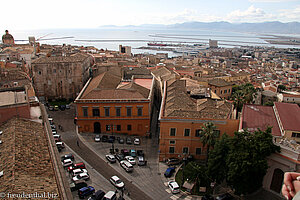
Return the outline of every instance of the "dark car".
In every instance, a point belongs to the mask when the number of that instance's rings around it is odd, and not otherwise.
[[[84,198],[94,193],[95,191],[94,187],[90,186],[86,186],[88,187],[84,187],[78,190],[78,192],[79,198]]]
[[[70,186],[71,191],[76,191],[84,187],[87,187],[87,183],[85,182],[81,182],[79,183],[75,184],[77,183],[71,183]]]
[[[114,143],[115,139],[115,136],[109,136],[108,141],[110,143]]]
[[[62,112],[63,111],[66,109],[66,106],[64,105],[60,105],[59,108]]]
[[[167,169],[164,174],[165,177],[171,177],[175,171],[175,167],[171,167],[167,168]]]
[[[167,161],[167,165],[169,166],[173,165],[177,165],[181,163],[181,160],[177,158],[169,158]]]
[[[206,194],[207,195],[202,196],[201,200],[214,200],[214,197],[210,195]]]
[[[125,159],[125,156],[122,154],[117,154],[115,157],[119,162]]]
[[[126,144],[132,144],[132,139],[129,137],[127,137],[126,140]]]
[[[96,193],[92,194],[92,196],[87,200],[102,200],[103,196],[104,198],[105,192],[101,190],[98,190]]]
[[[129,151],[126,149],[121,149],[121,153],[125,156],[129,156]]]
[[[136,152],[137,156],[141,156],[144,157],[144,155],[143,150],[137,150]]]
[[[108,136],[107,135],[103,135],[101,139],[102,142],[107,142],[108,140]]]
[[[222,194],[216,197],[216,200],[233,200],[234,198],[231,194],[227,193],[223,193],[225,194]]]

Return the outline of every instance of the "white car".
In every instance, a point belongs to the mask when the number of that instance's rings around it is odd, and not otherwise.
[[[173,194],[179,193],[180,191],[180,189],[178,183],[173,180],[168,182],[168,186]]]
[[[114,155],[109,154],[105,156],[107,160],[111,163],[115,163],[116,161],[116,159]]]
[[[94,139],[96,143],[97,142],[100,142],[101,138],[100,135],[96,135]]]
[[[126,172],[132,172],[133,171],[133,167],[128,161],[124,160],[123,160],[121,161],[120,162],[120,166],[124,169],[125,169]]]
[[[72,177],[74,177],[78,175],[79,174],[84,173],[88,174],[88,171],[86,169],[82,169],[78,168],[80,169],[74,169],[71,174],[72,174]]]
[[[116,176],[112,176],[110,179],[110,181],[115,187],[119,188],[123,188],[125,184],[122,182],[120,178]]]
[[[125,158],[130,164],[135,165],[136,163],[135,159],[131,156],[126,156]]]
[[[134,145],[140,145],[140,139],[138,138],[134,138]]]
[[[67,167],[73,165],[73,161],[70,159],[66,159],[62,161],[62,163],[63,167]]]
[[[79,183],[84,181],[85,180],[89,180],[90,177],[89,176],[87,173],[81,173],[72,178],[72,181],[75,183]]]

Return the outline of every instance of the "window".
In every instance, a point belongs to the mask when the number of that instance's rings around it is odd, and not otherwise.
[[[88,117],[88,108],[82,108],[83,110],[83,115],[84,117]]]
[[[177,142],[175,140],[171,140],[170,139],[169,144],[175,144]]]
[[[183,147],[183,151],[181,151],[185,154],[188,154],[189,150],[188,147]]]
[[[137,114],[138,116],[142,116],[142,108],[140,107],[139,106]]]
[[[228,89],[228,93],[230,93],[230,89]]]
[[[214,93],[216,93],[216,90],[214,90]]]
[[[196,155],[201,155],[201,148],[196,148]]]
[[[127,110],[127,116],[132,116],[132,112],[130,111],[132,111],[131,108],[132,107],[128,107],[126,108]]]
[[[169,147],[169,153],[173,154],[175,151],[175,147]]]
[[[116,111],[116,116],[119,116],[117,117],[121,116],[121,108],[118,108],[117,106]]]
[[[121,131],[121,125],[117,125],[117,131]]]
[[[190,136],[190,129],[184,129],[184,136]]]
[[[132,126],[131,125],[127,125],[127,130],[130,131],[132,130]]]
[[[195,137],[200,137],[200,133],[201,129],[197,129],[195,132]]]
[[[111,126],[110,125],[106,125],[106,131],[110,131],[111,130]]]
[[[176,128],[171,128],[170,131],[170,136],[175,136],[176,134]]]
[[[110,116],[110,108],[106,107],[105,110],[105,116],[108,117]]]
[[[222,89],[221,91],[221,95],[223,93]]]
[[[40,71],[38,71],[38,74],[41,75],[43,73]]]
[[[227,92],[227,90],[224,90],[224,94],[228,93]]]
[[[100,113],[99,108],[93,108],[93,116],[100,116]]]
[[[300,133],[298,133],[292,132],[292,137],[295,137],[300,138]]]
[[[53,69],[53,73],[56,73],[56,69]]]

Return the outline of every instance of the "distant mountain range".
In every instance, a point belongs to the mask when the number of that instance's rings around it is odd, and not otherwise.
[[[170,25],[154,24],[146,24],[138,26],[128,25],[130,26],[119,26],[109,25],[99,27],[101,28],[134,28],[157,29],[200,29],[204,30],[227,31],[241,32],[260,33],[274,33],[278,34],[282,33],[287,34],[300,34],[300,22],[292,22],[284,23],[277,21],[257,23],[231,23],[222,21],[220,22],[191,22],[179,23]]]

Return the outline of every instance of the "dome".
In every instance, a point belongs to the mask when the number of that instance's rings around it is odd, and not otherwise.
[[[10,32],[7,30],[6,30],[4,35],[2,36],[2,40],[3,44],[14,44],[14,39],[12,35],[8,33]]]

